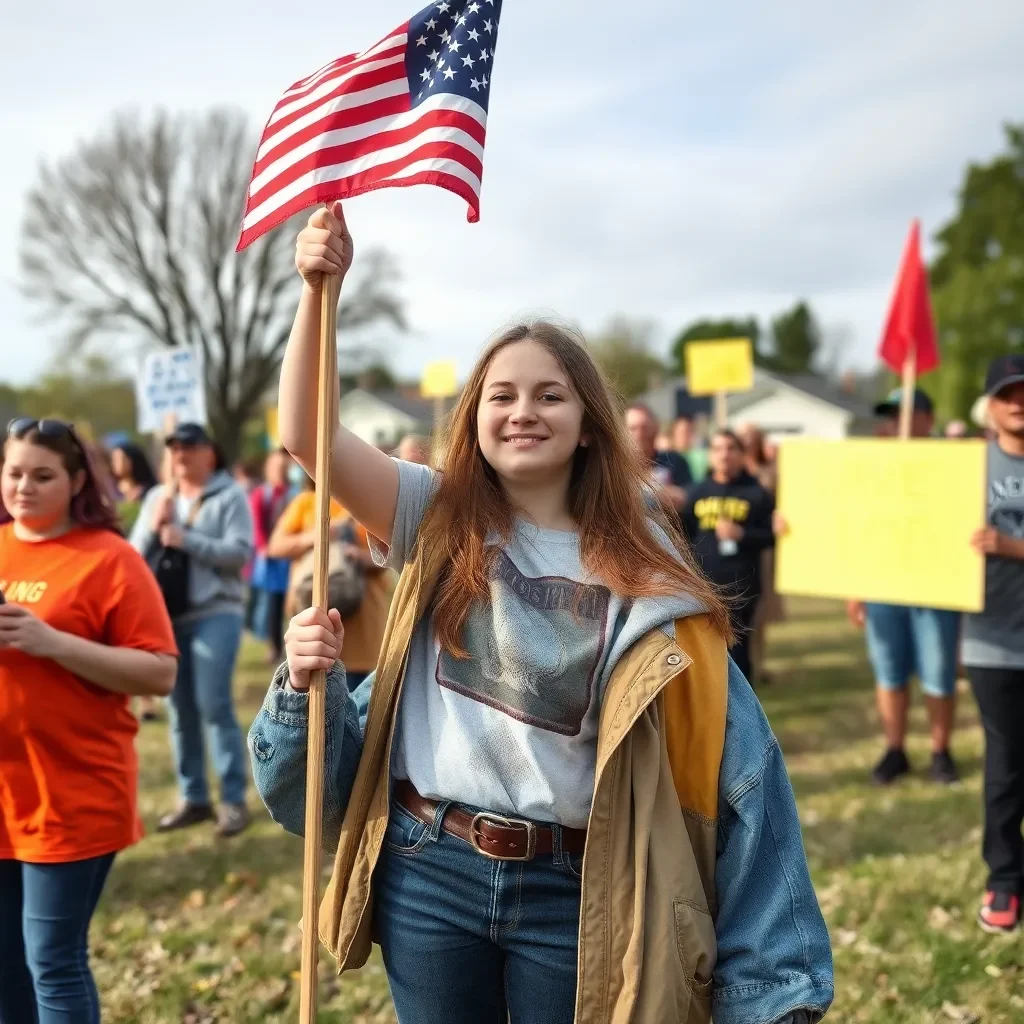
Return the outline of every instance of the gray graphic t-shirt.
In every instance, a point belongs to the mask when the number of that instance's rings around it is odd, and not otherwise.
[[[988,556],[986,560],[986,582],[985,607],[983,613],[964,616],[963,659],[964,665],[976,667],[1024,668],[1024,560]],[[988,448],[988,522],[1002,533],[1018,540],[1024,539],[1024,458],[1008,455],[995,442]]]
[[[490,601],[474,606],[464,627],[463,644],[471,658],[458,660],[438,648],[430,612],[416,625],[402,694],[392,765],[393,777],[409,779],[423,796],[448,799],[500,813],[584,828],[588,820],[594,780],[600,696],[620,654],[651,629],[661,626],[671,635],[673,619],[702,611],[689,595],[624,602],[582,567],[577,534],[541,529],[520,521],[510,544],[499,553],[492,576]],[[400,571],[411,550],[438,477],[430,468],[399,461],[400,485],[394,533],[389,551],[374,551],[379,562]]]

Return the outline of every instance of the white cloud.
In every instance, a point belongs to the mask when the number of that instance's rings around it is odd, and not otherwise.
[[[497,57],[480,225],[468,226],[459,200],[429,189],[399,190],[362,197],[348,205],[358,245],[384,244],[399,257],[414,334],[397,345],[396,363],[407,372],[442,353],[452,354],[466,370],[482,341],[504,320],[525,310],[552,309],[593,329],[616,312],[658,320],[664,339],[694,316],[753,312],[766,317],[799,296],[811,300],[826,323],[847,325],[852,339],[847,361],[870,363],[908,222],[921,215],[927,234],[950,215],[964,164],[999,149],[1002,119],[1019,115],[1022,78],[1017,44],[1024,35],[1024,6],[1017,0],[868,2],[793,0],[774,5],[748,0],[717,12],[701,4],[635,0],[626,7],[601,0],[518,0],[505,6]],[[15,41],[0,69],[0,89],[20,99],[0,112],[0,132],[8,155],[0,169],[0,377],[26,379],[46,359],[46,331],[26,323],[28,308],[13,290],[21,200],[40,158],[53,158],[99,127],[117,106],[195,109],[222,103],[241,105],[262,122],[283,86],[340,53],[365,47],[413,13],[403,0],[384,0],[312,22],[276,4],[184,0],[157,14],[139,4],[65,5],[63,11],[23,5],[6,19],[5,36]]]

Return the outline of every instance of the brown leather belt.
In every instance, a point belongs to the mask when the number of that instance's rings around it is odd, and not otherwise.
[[[454,805],[450,805],[444,816],[442,827],[448,833],[468,843],[482,855],[491,859],[515,861],[528,861],[539,855],[551,855],[553,851],[553,831],[551,827],[524,819],[506,817],[488,812],[482,812],[474,815]],[[432,825],[441,802],[421,796],[409,780],[396,780],[393,792],[395,801],[417,819],[428,825]],[[561,849],[571,855],[583,855],[585,847],[586,830],[561,827]]]

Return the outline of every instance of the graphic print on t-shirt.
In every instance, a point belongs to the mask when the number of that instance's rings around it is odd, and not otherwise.
[[[1024,539],[1024,477],[1007,476],[1002,479],[993,480],[990,485],[989,504],[991,523],[1002,533],[1014,539]]]
[[[499,554],[492,577],[490,604],[473,606],[463,631],[463,645],[471,657],[458,660],[443,650],[439,652],[436,675],[438,684],[530,725],[564,735],[577,735],[590,705],[598,669],[605,649],[610,592],[603,586],[585,585],[563,577],[530,578],[522,573],[504,551]]]

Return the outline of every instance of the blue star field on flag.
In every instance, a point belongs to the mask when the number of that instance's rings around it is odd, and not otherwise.
[[[406,65],[413,108],[437,92],[453,93],[469,99],[488,109],[491,75],[502,0],[438,0],[414,16],[409,22]]]

